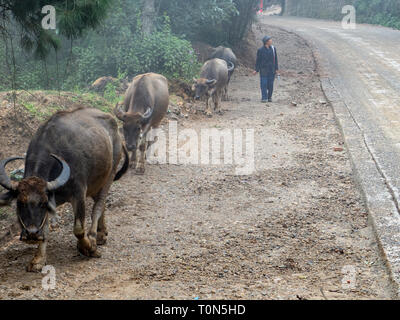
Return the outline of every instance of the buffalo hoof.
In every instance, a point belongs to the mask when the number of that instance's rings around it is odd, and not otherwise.
[[[212,118],[213,117],[212,113],[207,113],[207,115],[206,113],[207,117]]]
[[[98,241],[91,239],[88,238],[84,238],[80,240],[79,239],[77,247],[79,252],[86,257],[99,258],[101,257],[101,255],[97,250],[97,246],[96,242]]]
[[[136,169],[136,174],[139,175],[144,175],[145,171],[145,168],[144,167],[140,167]]]
[[[96,243],[101,246],[106,244],[107,240],[107,233],[102,232],[98,232],[97,235]]]
[[[136,163],[130,163],[129,167],[131,168],[129,169],[136,169],[136,165],[137,167]]]
[[[96,251],[95,252],[91,252],[90,255],[91,258],[101,258],[101,254],[96,248]]]
[[[26,268],[26,270],[27,272],[40,273],[45,265],[47,263],[44,261],[39,261],[35,259],[33,259]]]

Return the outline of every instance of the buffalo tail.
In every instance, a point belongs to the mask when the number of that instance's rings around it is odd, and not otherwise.
[[[123,150],[125,158],[125,161],[121,169],[116,175],[114,179],[114,181],[117,181],[128,171],[129,167],[129,162],[130,160],[128,151],[125,145],[125,143],[123,143]]]

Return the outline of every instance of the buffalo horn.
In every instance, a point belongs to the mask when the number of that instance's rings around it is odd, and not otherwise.
[[[121,110],[121,108],[119,104],[117,102],[115,109],[114,107],[114,111],[113,111],[115,115],[119,120],[124,121],[125,112]]]
[[[47,190],[50,192],[55,191],[66,184],[68,181],[70,177],[70,168],[68,164],[63,160],[57,156],[53,154],[50,155],[57,160],[62,166],[62,170],[61,173],[58,178],[53,181],[49,182],[47,182]]]
[[[11,180],[7,174],[5,168],[7,164],[13,161],[18,160],[22,160],[25,158],[19,157],[13,157],[11,158],[10,158],[0,161],[0,185],[10,191],[15,191],[16,187],[11,181]]]
[[[143,120],[146,120],[150,119],[153,114],[154,109],[149,107],[146,111],[142,116]]]

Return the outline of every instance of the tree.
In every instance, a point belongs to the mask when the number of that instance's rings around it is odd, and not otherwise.
[[[239,43],[246,35],[250,27],[255,19],[258,6],[259,2],[258,0],[234,0],[234,2],[238,11],[237,15],[231,17],[229,21],[225,27],[229,35],[228,39],[229,43],[235,45]]]
[[[257,8],[260,0],[163,0],[158,0],[160,14],[167,14],[171,19],[172,29],[174,33],[186,37],[191,40],[197,40],[206,42],[212,45],[235,45],[242,40],[256,16]]]
[[[38,58],[44,59],[52,49],[58,49],[59,45],[59,37],[64,36],[69,39],[75,39],[82,35],[84,31],[90,28],[95,28],[106,15],[107,10],[112,0],[7,0],[0,0],[0,32],[5,39],[9,38],[14,35],[15,31],[18,31],[21,46],[28,51],[33,50]],[[42,12],[42,8],[47,5],[51,5],[56,8],[57,18],[57,32],[49,30],[43,30],[41,22],[45,15]]]
[[[143,34],[148,35],[152,33],[155,29],[156,19],[155,0],[143,0],[142,19],[142,30]]]

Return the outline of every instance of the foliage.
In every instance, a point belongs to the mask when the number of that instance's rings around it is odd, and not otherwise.
[[[150,72],[154,72],[162,74],[171,79],[190,79],[198,72],[199,66],[195,55],[191,45],[187,40],[181,39],[171,33],[168,20],[167,17],[161,30],[143,37],[141,33],[123,33],[107,38],[102,42],[95,36],[87,41],[87,46],[82,46],[74,48],[74,61],[76,61],[74,76],[69,79],[69,82],[77,82],[88,85],[99,77],[104,75],[117,77],[123,69],[123,73],[132,77],[138,74]],[[124,41],[127,37],[129,40]]]
[[[377,24],[398,29],[400,29],[400,0],[356,0],[355,4],[357,11],[357,18],[358,22],[367,23]]]
[[[8,10],[7,25],[12,35],[6,42],[0,43],[0,59],[8,63],[0,64],[0,90],[12,89],[81,90],[88,87],[96,79],[103,76],[120,77],[122,75],[131,78],[141,73],[156,72],[165,75],[169,79],[179,79],[188,82],[198,73],[200,67],[190,41],[201,40],[214,46],[218,45],[234,46],[243,38],[256,15],[257,0],[155,0],[154,32],[145,35],[141,31],[142,29],[143,0],[26,0],[26,8],[22,10],[21,1],[0,0],[0,12],[7,1],[15,4],[21,11],[18,23],[9,17],[11,11]],[[48,36],[55,41],[50,40],[47,42],[43,39],[39,41],[38,35],[34,29],[30,35],[33,42],[26,41],[23,46],[18,41],[21,28],[27,33],[29,23],[41,24],[37,20],[43,16],[37,13],[39,8],[44,3],[56,4],[58,33],[49,32]],[[85,2],[89,7],[99,3],[93,12],[93,17],[87,17]],[[107,87],[106,98],[111,101],[118,99],[112,94],[113,88]],[[101,20],[105,14],[105,10],[110,3],[114,4],[107,12],[107,19]],[[42,48],[39,48],[40,41],[45,41]],[[42,59],[38,61],[33,58],[38,57]],[[32,43],[37,43],[36,47]]]
[[[256,18],[256,11],[259,0],[234,0],[234,2],[238,11],[238,14],[232,17],[225,25],[225,27],[228,32],[228,42],[234,45],[238,44],[246,35],[250,26]]]
[[[290,7],[289,14],[316,18],[340,20],[343,18],[342,9],[343,5],[354,5],[356,9],[356,14],[357,22],[375,24],[400,29],[400,0],[337,0],[333,1],[329,0],[298,0],[290,2]]]
[[[216,46],[223,44],[230,46],[235,45],[242,40],[256,15],[256,10],[259,0],[205,0],[201,1],[195,0],[159,0],[159,8],[160,12],[165,12],[171,19],[173,32],[192,40],[202,41],[210,44]]]
[[[105,16],[111,0],[77,0],[73,1],[63,0],[26,0],[22,1],[18,0],[0,0],[0,19],[1,23],[0,32],[4,34],[9,34],[14,22],[18,26],[20,37],[20,43],[22,47],[28,50],[34,50],[36,57],[43,58],[48,55],[52,49],[57,49],[59,46],[59,36],[64,36],[71,39],[81,36],[84,31],[89,28],[95,28]],[[41,22],[44,16],[41,12],[43,7],[47,5],[52,5],[56,8],[57,18],[57,34],[49,30],[44,30],[41,26]]]

